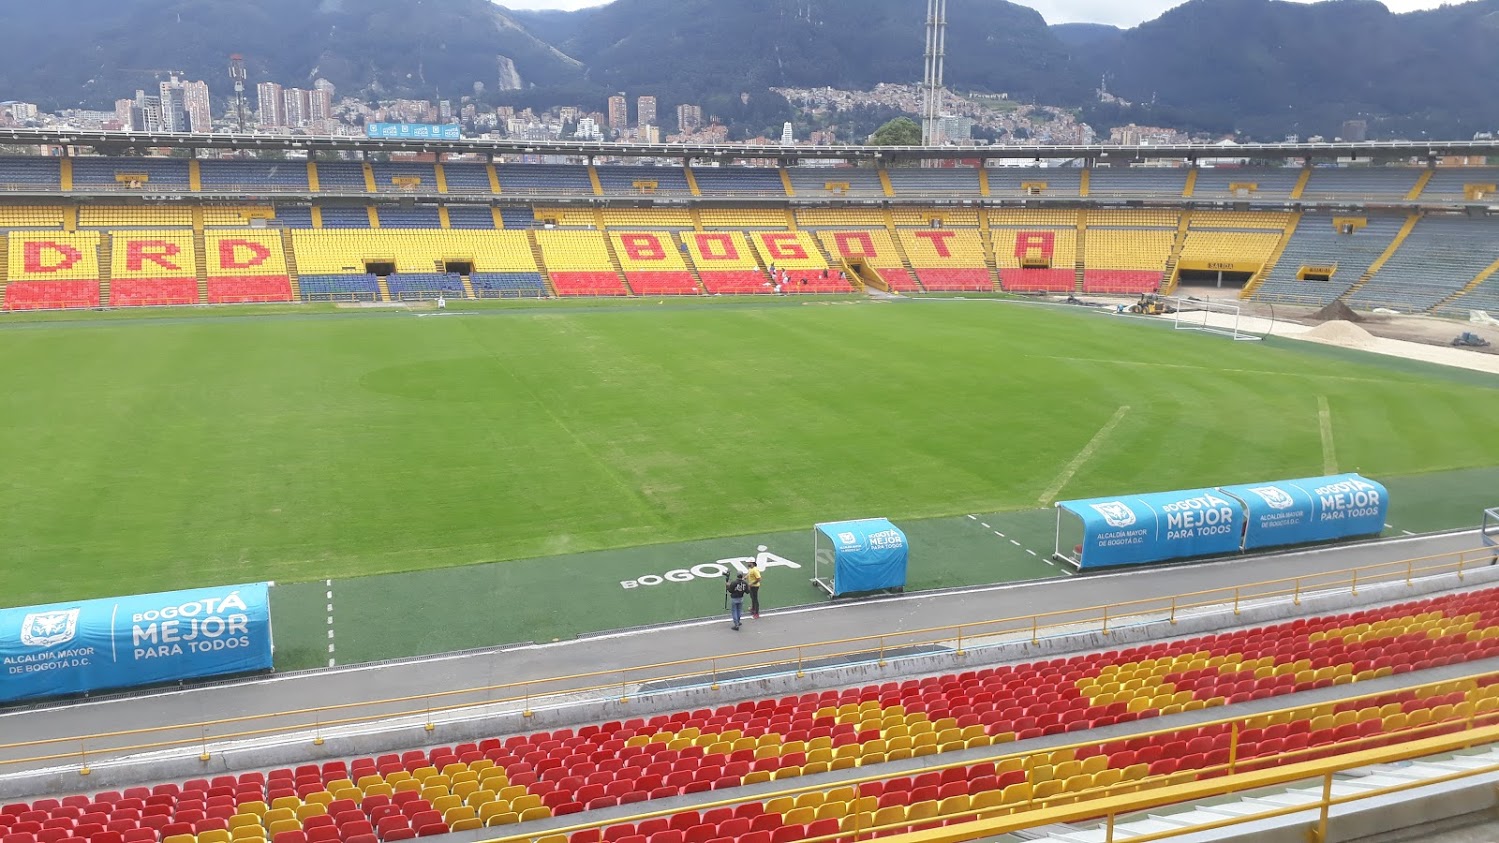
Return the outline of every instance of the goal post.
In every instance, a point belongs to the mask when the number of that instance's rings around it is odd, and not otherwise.
[[[1181,297],[1175,297],[1169,300],[1175,309],[1173,329],[1203,332],[1228,337],[1236,341],[1261,341],[1263,337],[1245,330],[1240,305],[1231,302]]]
[[[1499,561],[1499,507],[1485,509],[1481,531],[1481,535],[1484,546],[1492,549],[1492,560]]]

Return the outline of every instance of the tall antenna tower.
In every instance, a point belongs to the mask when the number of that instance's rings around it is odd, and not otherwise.
[[[236,100],[238,129],[242,134],[245,130],[245,104],[244,93],[247,76],[243,55],[233,53],[230,57],[229,75],[233,84]]]
[[[922,123],[923,145],[941,144],[941,115],[943,102],[946,14],[947,0],[927,0],[925,71],[923,86],[923,112]]]

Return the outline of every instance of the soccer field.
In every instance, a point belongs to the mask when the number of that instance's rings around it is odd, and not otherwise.
[[[486,309],[435,315],[344,311],[305,315],[37,322],[0,326],[1,517],[7,555],[0,577],[4,605],[262,579],[293,581],[441,567],[809,527],[813,522],[871,515],[914,518],[1037,507],[1047,499],[1322,474],[1326,463],[1378,477],[1499,464],[1499,391],[1493,378],[1287,342],[1241,343],[1088,312],[990,302],[820,303],[768,302]],[[1324,445],[1324,403],[1333,449]]]

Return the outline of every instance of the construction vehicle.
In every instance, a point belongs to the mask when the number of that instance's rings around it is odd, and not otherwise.
[[[1464,332],[1450,342],[1453,347],[1467,347],[1478,348],[1487,347],[1491,345],[1489,341],[1478,335],[1472,332]]]
[[[1140,294],[1139,300],[1128,308],[1129,313],[1149,315],[1159,315],[1175,313],[1177,309],[1168,303],[1166,298],[1157,294],[1149,293]]]

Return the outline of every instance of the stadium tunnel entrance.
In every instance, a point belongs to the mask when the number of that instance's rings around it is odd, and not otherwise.
[[[473,272],[473,266],[472,261],[462,260],[445,260],[443,263],[443,272],[449,274],[456,274],[460,276],[470,276]]]
[[[1254,271],[1215,269],[1190,269],[1182,268],[1178,275],[1178,287],[1204,288],[1219,290],[1243,290],[1254,276]]]
[[[391,261],[386,261],[382,260],[372,261],[367,260],[365,263],[365,269],[368,274],[378,277],[388,277],[396,272],[395,262]]]

